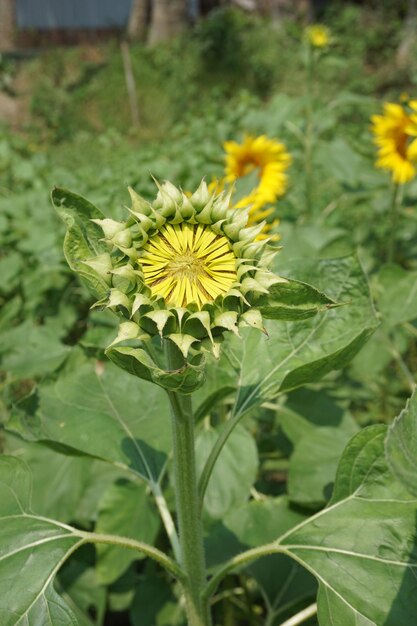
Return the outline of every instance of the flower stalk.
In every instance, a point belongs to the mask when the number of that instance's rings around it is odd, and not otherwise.
[[[306,211],[310,216],[313,206],[313,159],[314,137],[313,107],[315,72],[315,51],[311,42],[307,45],[306,64],[306,121],[304,143],[304,147],[305,187]]]
[[[185,597],[188,626],[211,626],[211,619],[208,602],[202,598],[202,592],[206,583],[206,572],[203,543],[202,523],[198,503],[198,496],[195,457],[194,424],[191,396],[172,391],[167,391],[171,406],[173,442],[173,452],[175,487],[177,512],[181,553],[181,564],[187,576],[183,584]],[[176,346],[171,341],[166,341],[166,354],[169,368],[175,370],[184,366],[184,359]]]
[[[387,262],[392,263],[395,258],[398,221],[403,195],[403,185],[394,183],[390,213],[390,217],[389,224],[390,230],[388,238],[387,257]]]
[[[308,50],[307,69],[307,98],[306,121],[305,148],[305,181],[306,207],[308,214],[311,214],[312,206],[312,177],[313,173],[312,169],[313,147],[313,82],[314,62],[312,50],[310,46]]]

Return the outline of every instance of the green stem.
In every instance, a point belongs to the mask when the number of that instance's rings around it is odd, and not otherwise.
[[[156,548],[148,544],[128,538],[99,533],[89,532],[83,532],[79,531],[79,534],[86,543],[98,543],[118,546],[131,549],[141,553],[155,560],[171,574],[180,581],[185,581],[185,574],[182,568],[163,552]]]
[[[157,483],[152,485],[152,490],[157,508],[164,526],[173,551],[175,559],[180,563],[181,554],[181,550],[177,533],[174,522],[161,489],[160,485]]]
[[[403,185],[396,184],[395,182],[394,186],[392,198],[390,216],[389,225],[390,231],[388,235],[387,258],[387,262],[390,263],[394,261],[396,248],[396,234],[398,223],[399,213],[403,195]]]
[[[413,393],[416,387],[416,382],[412,373],[403,359],[400,353],[396,348],[394,341],[394,339],[391,334],[388,340],[388,348],[390,353],[397,363],[402,372],[407,383],[410,389],[411,393]]]
[[[297,626],[317,614],[317,604],[313,603],[281,624],[281,626]]]
[[[248,564],[252,561],[264,556],[280,552],[285,553],[286,549],[282,547],[276,542],[273,542],[256,548],[250,549],[232,558],[216,572],[207,584],[203,592],[203,598],[209,598],[212,596],[222,579],[232,571]]]
[[[306,207],[308,214],[311,214],[312,206],[313,176],[313,167],[312,163],[313,157],[313,136],[314,132],[313,125],[313,95],[314,73],[314,59],[312,47],[309,44],[308,48],[307,67],[307,101],[306,122],[305,145],[305,181]]]
[[[176,499],[181,555],[181,563],[186,575],[186,579],[183,585],[185,596],[188,626],[211,626],[211,620],[208,603],[208,599],[202,599],[202,593],[207,579],[204,555],[202,523],[198,505],[198,494],[195,462],[194,419],[192,408],[191,397],[172,391],[168,391],[172,415],[173,453]],[[183,364],[182,357],[175,345],[166,341],[166,352],[169,369],[179,369]]]

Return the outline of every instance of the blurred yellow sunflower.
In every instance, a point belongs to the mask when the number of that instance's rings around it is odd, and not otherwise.
[[[308,26],[305,30],[305,36],[307,40],[313,47],[318,48],[323,48],[327,47],[330,43],[331,38],[329,29],[325,26],[320,24],[313,24],[315,25]]]
[[[293,160],[283,144],[264,135],[256,137],[248,135],[242,143],[231,141],[224,142],[225,158],[225,177],[216,184],[222,188],[225,184],[232,183],[241,178],[255,171],[259,179],[258,185],[246,196],[235,203],[234,208],[249,208],[249,225],[254,225],[266,220],[265,228],[258,238],[267,237],[270,230],[278,224],[278,220],[268,221],[274,212],[274,207],[264,208],[268,205],[272,204],[285,193],[288,181],[286,171]]]
[[[400,184],[408,182],[416,175],[417,153],[417,100],[412,100],[407,103],[407,108],[399,104],[393,103],[384,103],[383,115],[375,115],[371,117],[374,141],[378,148],[376,167],[390,171],[394,182]]]

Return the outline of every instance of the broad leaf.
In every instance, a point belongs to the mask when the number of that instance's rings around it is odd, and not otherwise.
[[[2,367],[20,378],[39,377],[55,371],[63,362],[70,352],[70,348],[60,341],[59,332],[49,325],[38,326],[29,320],[14,328],[5,330],[0,337],[1,341],[0,354],[3,352]]]
[[[4,456],[0,460],[0,576],[2,587],[0,598],[0,623],[4,626],[36,626],[40,624],[47,626],[77,626],[77,621],[72,611],[56,593],[52,585],[56,572],[74,550],[82,544],[83,540],[76,530],[53,520],[34,515],[31,511],[31,478],[27,466],[21,461],[13,457]]]
[[[358,426],[352,416],[330,395],[323,390],[317,391],[302,388],[290,393],[285,402],[285,407],[279,407],[277,411],[277,420],[286,435],[295,446],[289,462],[287,489],[291,501],[302,506],[317,508],[322,508],[330,497],[338,463],[345,447],[351,437],[358,431]]]
[[[100,533],[107,534],[116,534],[153,544],[159,528],[159,521],[155,511],[151,504],[145,485],[123,480],[119,480],[108,488],[104,494],[99,507],[99,513],[95,530]],[[132,562],[140,556],[122,548],[109,545],[98,545],[97,550],[98,557],[97,570],[97,576],[101,584],[109,584],[115,581],[128,567]]]
[[[40,623],[43,626],[80,626],[80,623],[72,609],[62,597],[58,595],[50,583],[48,586],[29,609],[21,609],[21,602],[19,601],[19,608],[16,612],[16,616],[11,618],[11,620],[18,620],[8,622],[6,616],[6,621],[1,623],[5,626],[12,624],[18,626],[38,626]],[[19,589],[15,591],[19,594]],[[27,581],[28,585],[31,582]]]
[[[276,538],[277,532],[283,532],[305,520],[305,516],[289,508],[287,498],[266,498],[260,501],[252,501],[238,507],[231,511],[223,518],[222,522],[213,527],[206,541],[206,552],[210,565],[221,563],[225,560],[240,553],[245,548],[255,548],[266,542],[272,541]],[[272,554],[253,562],[247,569],[248,573],[255,578],[263,593],[272,611],[278,615],[284,607],[292,606],[304,598],[313,597],[317,587],[315,580],[308,572],[286,556],[281,554]]]
[[[344,409],[335,397],[327,393],[325,389],[315,390],[308,388],[300,388],[290,393],[285,400],[285,408],[280,406],[277,413],[277,419],[285,434],[295,446],[303,438],[314,433],[317,428],[328,427],[340,429],[352,436],[359,430],[356,422],[349,412]]]
[[[35,484],[44,486],[32,493],[31,505],[39,514],[64,522],[71,522],[78,521],[86,523],[95,515],[94,498],[92,484],[96,483],[96,489],[100,489],[101,498],[104,481],[111,482],[121,475],[123,471],[114,469],[103,463],[90,458],[73,456],[65,456],[56,452],[45,445],[24,441],[10,433],[6,433],[3,448],[4,454],[11,454],[18,457],[28,465]],[[84,508],[84,497],[87,497],[91,506],[91,517],[79,516],[79,509]]]
[[[343,138],[336,138],[329,142],[321,142],[317,151],[316,159],[318,164],[322,165],[328,175],[334,178],[344,185],[353,187],[357,185],[364,166],[364,160],[349,145]],[[324,113],[324,119],[329,118],[329,112],[327,109]]]
[[[405,408],[396,419],[389,429],[386,444],[386,448],[388,461],[392,469],[397,477],[411,493],[417,496],[417,391],[412,395]]]
[[[409,626],[414,623],[416,615],[417,571],[417,536],[416,531],[417,501],[395,477],[388,466],[385,454],[386,427],[382,425],[366,428],[355,435],[346,448],[339,465],[333,497],[328,507],[297,524],[287,522],[289,512],[275,516],[275,540],[271,538],[271,521],[267,526],[251,521],[244,533],[240,529],[245,528],[245,517],[240,510],[233,512],[235,519],[231,527],[228,515],[223,522],[223,528],[233,531],[227,535],[228,554],[224,548],[220,561],[237,553],[241,547],[241,537],[245,535],[245,545],[256,545],[262,555],[261,541],[269,541],[263,554],[282,553],[291,557],[315,576],[319,584],[318,613],[320,626]],[[283,534],[283,520],[290,528]],[[225,532],[220,527],[220,536]]]
[[[387,265],[381,269],[377,277],[376,286],[376,294],[378,305],[378,309],[381,311],[384,322],[390,327],[394,326],[398,324],[413,320],[417,318],[417,272],[405,270],[399,266],[395,265]]]
[[[78,273],[87,283],[93,294],[100,298],[106,296],[109,288],[102,276],[91,267],[84,262],[106,252],[106,246],[101,240],[103,235],[101,228],[90,220],[95,219],[100,219],[104,217],[100,210],[84,198],[64,189],[55,188],[52,193],[52,201],[58,213],[67,226],[67,231],[64,242],[64,253],[70,268]]]
[[[352,626],[378,626],[374,621],[367,618],[360,614],[349,605],[336,593],[327,587],[322,586],[319,590],[318,597],[318,601],[320,621],[320,626]]]
[[[243,342],[233,336],[223,350],[228,354],[223,357],[238,374],[237,383],[238,390],[234,411],[234,415],[241,415],[262,402],[274,398],[280,393],[317,380],[330,371],[344,367],[362,347],[376,327],[376,319],[369,295],[369,288],[361,267],[355,256],[341,259],[306,262],[295,266],[295,270],[304,280],[308,280],[324,291],[334,300],[345,305],[317,315],[312,319],[295,322],[269,322],[266,327],[269,335],[267,339],[260,337],[258,332],[251,330],[243,333]]]
[[[63,567],[59,573],[56,583],[57,589],[61,595],[71,608],[75,614],[78,622],[78,626],[101,626],[103,625],[107,601],[107,589],[98,583],[94,563],[94,549],[86,553],[93,558],[83,559],[83,549],[80,549]]]
[[[231,434],[221,452],[211,475],[204,501],[205,510],[214,518],[221,518],[230,510],[238,505],[243,503],[249,498],[250,490],[255,481],[258,467],[258,458],[256,445],[252,436],[243,427],[238,426]],[[203,427],[196,439],[197,474],[200,474],[203,469],[205,462],[212,448],[218,437],[218,429]]]
[[[227,343],[222,350],[222,355],[220,359],[215,359],[213,355],[209,354],[206,356],[207,362],[204,385],[193,394],[193,402],[196,420],[199,420],[210,414],[214,407],[233,394],[236,388],[236,380],[238,363],[234,368],[228,360]]]
[[[87,363],[68,375],[62,375],[57,382],[40,386],[38,403],[33,402],[17,414],[11,425],[25,436],[37,440],[59,444],[69,451],[81,453],[107,461],[115,466],[135,473],[151,483],[157,482],[166,461],[170,447],[169,412],[168,400],[163,392],[152,386],[126,374],[110,364],[105,364],[102,375],[95,370],[92,363]]]
[[[281,392],[296,388],[319,379],[328,372],[345,366],[361,348],[376,328],[377,322],[369,294],[369,287],[358,260],[354,257],[347,257],[342,259],[294,262],[291,269],[283,270],[276,268],[277,273],[289,275],[294,274],[306,281],[312,282],[332,300],[345,305],[319,313],[313,318],[294,322],[270,321],[266,324],[268,337],[261,337],[258,331],[248,330],[241,331],[242,339],[227,336],[219,361],[208,359],[205,386],[197,393],[199,417],[208,410],[212,399],[225,398],[237,388],[237,396],[234,409],[235,416],[241,415],[262,402],[273,399]]]
[[[322,626],[341,624],[359,624],[363,626],[409,626],[415,621],[416,613],[415,597],[417,592],[416,526],[417,502],[396,479],[390,471],[385,458],[384,444],[386,426],[374,426],[363,430],[350,441],[340,462],[333,498],[329,506],[280,538],[277,547],[293,557],[317,577],[321,588],[319,599],[319,619]],[[332,621],[333,611],[342,621]]]
[[[324,427],[315,429],[307,434],[298,442],[290,459],[288,474],[288,493],[291,501],[302,506],[320,508],[328,501],[330,497],[338,463],[345,447],[353,433],[339,428]]]
[[[184,622],[184,613],[173,593],[173,591],[165,578],[148,572],[147,576],[142,578],[138,581],[136,593],[134,597],[130,612],[130,618],[133,626],[183,626]]]

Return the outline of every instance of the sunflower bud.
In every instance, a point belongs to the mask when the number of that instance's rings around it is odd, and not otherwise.
[[[307,310],[304,302],[306,285],[300,286],[275,275],[268,269],[275,254],[266,241],[258,239],[259,227],[247,227],[248,211],[229,209],[230,194],[209,192],[204,180],[195,193],[188,197],[170,183],[161,184],[155,202],[149,204],[130,189],[132,204],[126,223],[97,218],[98,209],[89,208],[96,213],[91,221],[100,227],[104,236],[84,230],[96,238],[90,245],[91,256],[71,263],[101,297],[96,306],[105,306],[121,318],[119,333],[106,352],[116,364],[138,376],[167,388],[189,393],[202,384],[204,377],[204,352],[208,350],[218,357],[224,334],[230,332],[239,337],[241,327],[251,327],[265,332],[262,315],[264,309],[269,319],[290,319],[294,305],[298,312],[301,303],[304,316],[330,301],[315,295],[314,307]],[[58,189],[53,197],[58,210],[72,211],[79,201],[85,212],[85,200]],[[160,345],[175,344],[184,366],[171,371],[161,355]],[[107,296],[103,298],[102,294],[107,285]],[[291,287],[283,290],[282,285]]]
[[[105,219],[94,221],[102,227],[105,239],[117,248],[112,257],[112,288],[109,292],[108,307],[122,315],[125,324],[132,321],[150,337],[157,335],[169,339],[176,344],[186,359],[209,341],[213,351],[217,352],[217,338],[229,330],[239,335],[239,325],[249,325],[262,329],[261,314],[252,312],[258,298],[268,293],[269,286],[281,280],[268,270],[264,261],[265,242],[256,240],[259,231],[258,227],[247,228],[247,211],[229,209],[229,195],[210,193],[203,181],[196,192],[189,198],[170,183],[161,184],[155,201],[151,206],[130,190],[132,201],[131,218],[124,224]],[[130,248],[135,251],[135,262],[131,260]],[[119,335],[122,342],[127,336],[125,331]],[[123,326],[132,333],[132,326]]]

